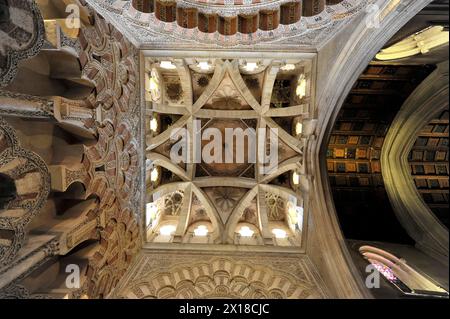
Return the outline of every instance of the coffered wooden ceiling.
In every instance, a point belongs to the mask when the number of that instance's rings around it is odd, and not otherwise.
[[[409,162],[416,187],[426,203],[440,221],[448,228],[449,226],[449,214],[448,210],[449,204],[449,166],[448,162],[449,158],[448,148],[449,120],[449,111],[447,110],[440,114],[440,116],[430,121],[420,132],[413,148],[409,156]]]
[[[380,156],[385,137],[395,116],[406,99],[422,81],[435,68],[431,66],[385,65],[371,64],[360,77],[353,88],[344,104],[336,123],[330,139],[327,155],[327,166],[336,207],[340,222],[346,237],[354,239],[393,241],[405,243],[410,243],[410,239],[397,220],[395,216],[384,188],[380,162]]]

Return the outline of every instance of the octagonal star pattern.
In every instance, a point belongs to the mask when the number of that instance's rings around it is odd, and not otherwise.
[[[264,60],[214,59],[205,60],[193,58],[153,58],[147,57],[145,70],[147,110],[147,224],[147,243],[184,243],[235,244],[272,246],[301,246],[303,234],[303,220],[307,211],[307,197],[308,179],[304,174],[303,152],[309,137],[300,129],[309,118],[311,61],[303,59],[288,61],[269,59]],[[226,129],[249,129],[256,133],[255,146],[248,139],[244,139],[244,162],[237,160],[237,137],[232,146],[228,144],[225,136]],[[205,154],[205,149],[213,138],[205,139],[204,131],[212,128],[220,132],[221,147],[209,153],[217,158],[212,162],[195,154]],[[173,136],[182,131],[187,132],[187,158],[180,163],[175,163],[170,154],[175,144],[181,141],[182,135]],[[167,83],[178,84],[181,88],[180,99],[175,101],[169,97]],[[275,156],[277,162],[266,170],[269,156]],[[176,213],[166,205],[172,205],[174,197],[178,200]],[[228,152],[232,159],[231,164],[224,161]],[[298,181],[293,175],[301,176]]]

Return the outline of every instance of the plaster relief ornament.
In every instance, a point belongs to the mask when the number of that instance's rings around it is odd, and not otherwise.
[[[342,26],[346,24],[354,17],[365,13],[365,9],[376,0],[347,0],[331,5],[319,6],[316,0],[303,0],[309,3],[308,12],[302,13],[299,1],[287,0],[261,1],[249,4],[232,4],[217,4],[213,5],[209,2],[185,0],[171,2],[152,12],[140,12],[138,7],[134,7],[131,1],[119,0],[114,1],[106,0],[87,0],[91,5],[119,28],[134,43],[141,49],[174,48],[252,48],[269,49],[274,46],[280,49],[317,48],[335,35]],[[261,23],[255,28],[246,28],[238,23],[238,16],[255,16]],[[293,4],[297,14],[290,14],[291,10],[280,10],[282,5]],[[176,12],[184,13],[184,23],[176,22]],[[227,18],[220,22],[210,21],[208,17],[213,17],[217,15]],[[200,12],[207,20],[196,18]],[[196,13],[188,16],[187,11]],[[174,14],[165,14],[172,11]],[[266,14],[271,11],[275,14]]]
[[[138,54],[136,50],[123,34],[106,21],[103,17],[91,10],[93,15],[92,24],[81,29],[79,39],[81,48],[80,61],[84,78],[94,83],[95,89],[87,99],[94,106],[101,119],[97,126],[97,143],[85,146],[83,162],[89,175],[89,182],[86,186],[86,196],[95,195],[100,199],[99,210],[106,213],[99,229],[101,245],[90,260],[84,286],[78,291],[78,295],[93,298],[105,298],[117,284],[139,249],[140,243],[140,229],[138,225],[142,196],[140,163],[145,163],[141,151],[141,111],[139,91]]]
[[[198,78],[197,83],[200,87],[207,87],[210,81],[210,78],[207,76],[202,76]]]
[[[164,206],[163,204],[164,209],[164,213],[168,215],[176,216],[180,214],[180,210],[182,206],[184,195],[183,191],[177,191],[172,194],[165,197],[164,198]]]
[[[246,104],[232,82],[229,76],[227,75],[221,84],[219,89],[215,93],[211,99],[211,103],[214,108],[221,109],[240,109],[247,106]]]
[[[266,193],[265,196],[266,202],[268,209],[268,215],[269,219],[277,221],[282,220],[284,219],[286,211],[285,202],[280,196],[270,193]]]
[[[315,269],[308,261],[298,257],[285,259],[278,257],[255,256],[248,253],[244,256],[227,256],[219,257],[207,254],[200,255],[172,254],[166,254],[164,258],[157,254],[153,255],[149,254],[142,256],[140,260],[141,264],[132,270],[132,275],[116,294],[125,298],[156,299],[214,299],[221,298],[244,299],[272,299],[276,298],[285,299],[322,298],[326,296],[311,273]],[[191,304],[187,303],[179,310],[184,312],[201,311],[209,311],[205,308],[199,309],[191,307]]]
[[[222,187],[223,188],[219,188],[215,189],[214,194],[215,202],[217,206],[221,209],[225,211],[229,211],[233,208],[234,208],[240,196],[241,196],[237,190],[232,188],[228,188]]]

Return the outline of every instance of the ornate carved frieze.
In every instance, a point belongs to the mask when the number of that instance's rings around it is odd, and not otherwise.
[[[3,90],[0,90],[0,102],[1,106],[0,111],[0,115],[7,116],[23,117],[36,118],[53,118],[53,108],[54,104],[52,99],[24,94],[7,91]]]
[[[97,122],[95,109],[92,108],[88,101],[78,100],[73,100],[61,97],[54,97],[53,102],[54,118],[59,122],[62,127],[71,132],[82,137],[92,138],[96,135],[95,128]]]
[[[123,281],[111,297],[116,298],[134,298],[145,299],[158,298],[171,299],[175,298],[192,299],[215,298],[235,298],[254,299],[277,298],[288,299],[324,298],[327,294],[322,283],[313,266],[305,256],[278,256],[274,258],[269,256],[245,253],[245,257],[241,255],[186,254],[181,252],[169,254],[146,252],[140,256]]]
[[[0,299],[50,299],[51,296],[43,294],[31,294],[26,287],[21,284],[22,280],[41,267],[51,259],[60,254],[60,249],[59,240],[55,239],[48,239],[48,241],[43,243],[40,247],[17,259],[12,263],[0,270],[0,276],[8,277],[8,271],[14,271],[14,269],[21,269],[22,273],[15,278],[6,278],[11,280],[7,285],[3,285],[4,281],[1,282]],[[26,265],[24,268],[21,264],[22,263]]]
[[[11,284],[4,288],[5,289],[0,290],[0,299],[52,299],[50,296],[41,294],[30,294],[30,293],[24,286],[17,284]]]
[[[166,21],[155,12],[149,13],[140,12],[133,7],[131,1],[124,1],[86,0],[108,20],[121,30],[128,38],[140,48],[147,49],[175,47],[236,48],[242,47],[273,48],[280,49],[280,44],[284,49],[304,47],[317,47],[329,39],[348,22],[350,18],[363,11],[373,0],[349,0],[325,6],[325,1],[314,1],[323,3],[319,9],[311,5],[310,16],[303,16],[295,22],[288,24],[279,24],[278,20],[272,21],[269,17],[278,17],[280,9],[288,15],[293,15],[283,7],[299,1],[269,1],[252,4],[213,6],[207,3],[186,0],[173,2],[176,7],[181,6],[175,11],[185,15],[185,10],[194,10],[198,12],[198,26],[188,24],[178,23],[175,19]],[[242,18],[261,13],[265,13],[259,19],[259,28],[253,32],[252,23],[246,23],[250,26],[244,30]],[[277,14],[266,16],[271,10]],[[283,21],[292,21],[283,17]]]
[[[100,16],[88,8],[82,8],[91,12],[91,24],[82,26],[77,40],[70,38],[70,42],[79,48],[70,52],[78,55],[82,71],[82,80],[92,82],[95,88],[86,99],[74,100],[58,96],[45,98],[4,91],[0,91],[1,114],[15,117],[48,119],[84,141],[88,139],[80,156],[81,161],[58,163],[50,165],[51,178],[45,163],[35,154],[21,149],[11,127],[0,118],[0,173],[16,181],[17,196],[0,211],[0,267],[2,272],[12,272],[9,279],[0,277],[0,285],[9,287],[1,292],[7,296],[33,298],[27,291],[18,288],[24,278],[43,265],[52,255],[65,255],[80,244],[90,239],[98,239],[101,244],[93,245],[95,252],[88,255],[89,263],[81,289],[69,294],[69,297],[79,297],[100,298],[107,295],[124,273],[138,249],[141,241],[138,223],[142,209],[142,174],[140,162],[143,161],[141,134],[142,109],[140,104],[138,64],[139,53],[122,34]],[[21,251],[19,258],[15,258],[25,238],[25,226],[45,202],[51,189],[56,192],[65,193],[74,182],[80,182],[85,188],[84,198],[91,197],[65,213],[71,214],[75,211],[79,217],[68,220],[61,219],[50,231],[49,240],[55,238],[55,245],[41,245],[30,251]],[[26,263],[32,266],[22,273],[17,263]],[[62,31],[55,38],[64,41]],[[61,49],[63,45],[56,43],[56,48]],[[47,48],[55,48],[55,42]]]
[[[121,209],[117,203],[106,212],[107,220],[105,227],[101,232],[101,239],[104,243],[95,254],[89,265],[87,272],[88,276],[85,288],[89,297],[94,298],[101,298],[106,297],[124,275],[137,251],[140,245],[139,236],[139,229],[134,212],[129,208]]]
[[[138,78],[138,52],[120,32],[94,12],[93,25],[81,30],[79,40],[81,47],[80,60],[83,70],[83,77],[95,83],[95,89],[87,100],[96,110],[98,124],[96,128],[98,139],[96,144],[85,147],[84,165],[88,172],[87,196],[96,194],[101,202],[99,208],[104,214],[104,220],[100,226],[100,240],[102,244],[89,262],[86,284],[81,291],[91,298],[100,298],[106,296],[117,283],[129,265],[140,244],[140,236],[138,224],[141,208],[141,179],[140,162],[143,158],[138,151],[141,147],[141,111]]]

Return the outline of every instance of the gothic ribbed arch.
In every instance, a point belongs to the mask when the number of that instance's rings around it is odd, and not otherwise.
[[[387,135],[381,154],[381,163],[385,187],[388,195],[397,217],[407,232],[416,242],[416,246],[425,252],[448,264],[449,248],[449,237],[448,230],[439,221],[418,192],[412,178],[408,161],[408,156],[419,132],[422,127],[448,107],[449,82],[448,61],[438,65],[437,69],[417,87],[404,104],[395,118]]]
[[[432,0],[422,2],[414,1],[399,1],[384,0],[379,6],[382,11],[382,17],[379,28],[370,28],[365,20],[355,23],[342,48],[328,62],[318,66],[318,77],[323,76],[324,83],[318,82],[316,104],[313,113],[318,115],[318,119],[313,131],[315,138],[308,147],[311,151],[306,154],[307,172],[315,178],[310,190],[311,198],[310,221],[315,228],[314,232],[308,232],[308,243],[316,243],[306,248],[315,250],[319,247],[323,253],[310,256],[314,261],[321,265],[323,275],[330,284],[330,288],[336,296],[351,298],[372,297],[363,282],[353,276],[357,271],[347,247],[343,245],[344,239],[337,216],[330,187],[326,164],[326,155],[329,138],[338,115],[355,82],[376,54],[395,34],[401,27],[409,21]],[[329,252],[333,252],[333,259],[327,264],[320,264],[321,258],[327,258]]]

